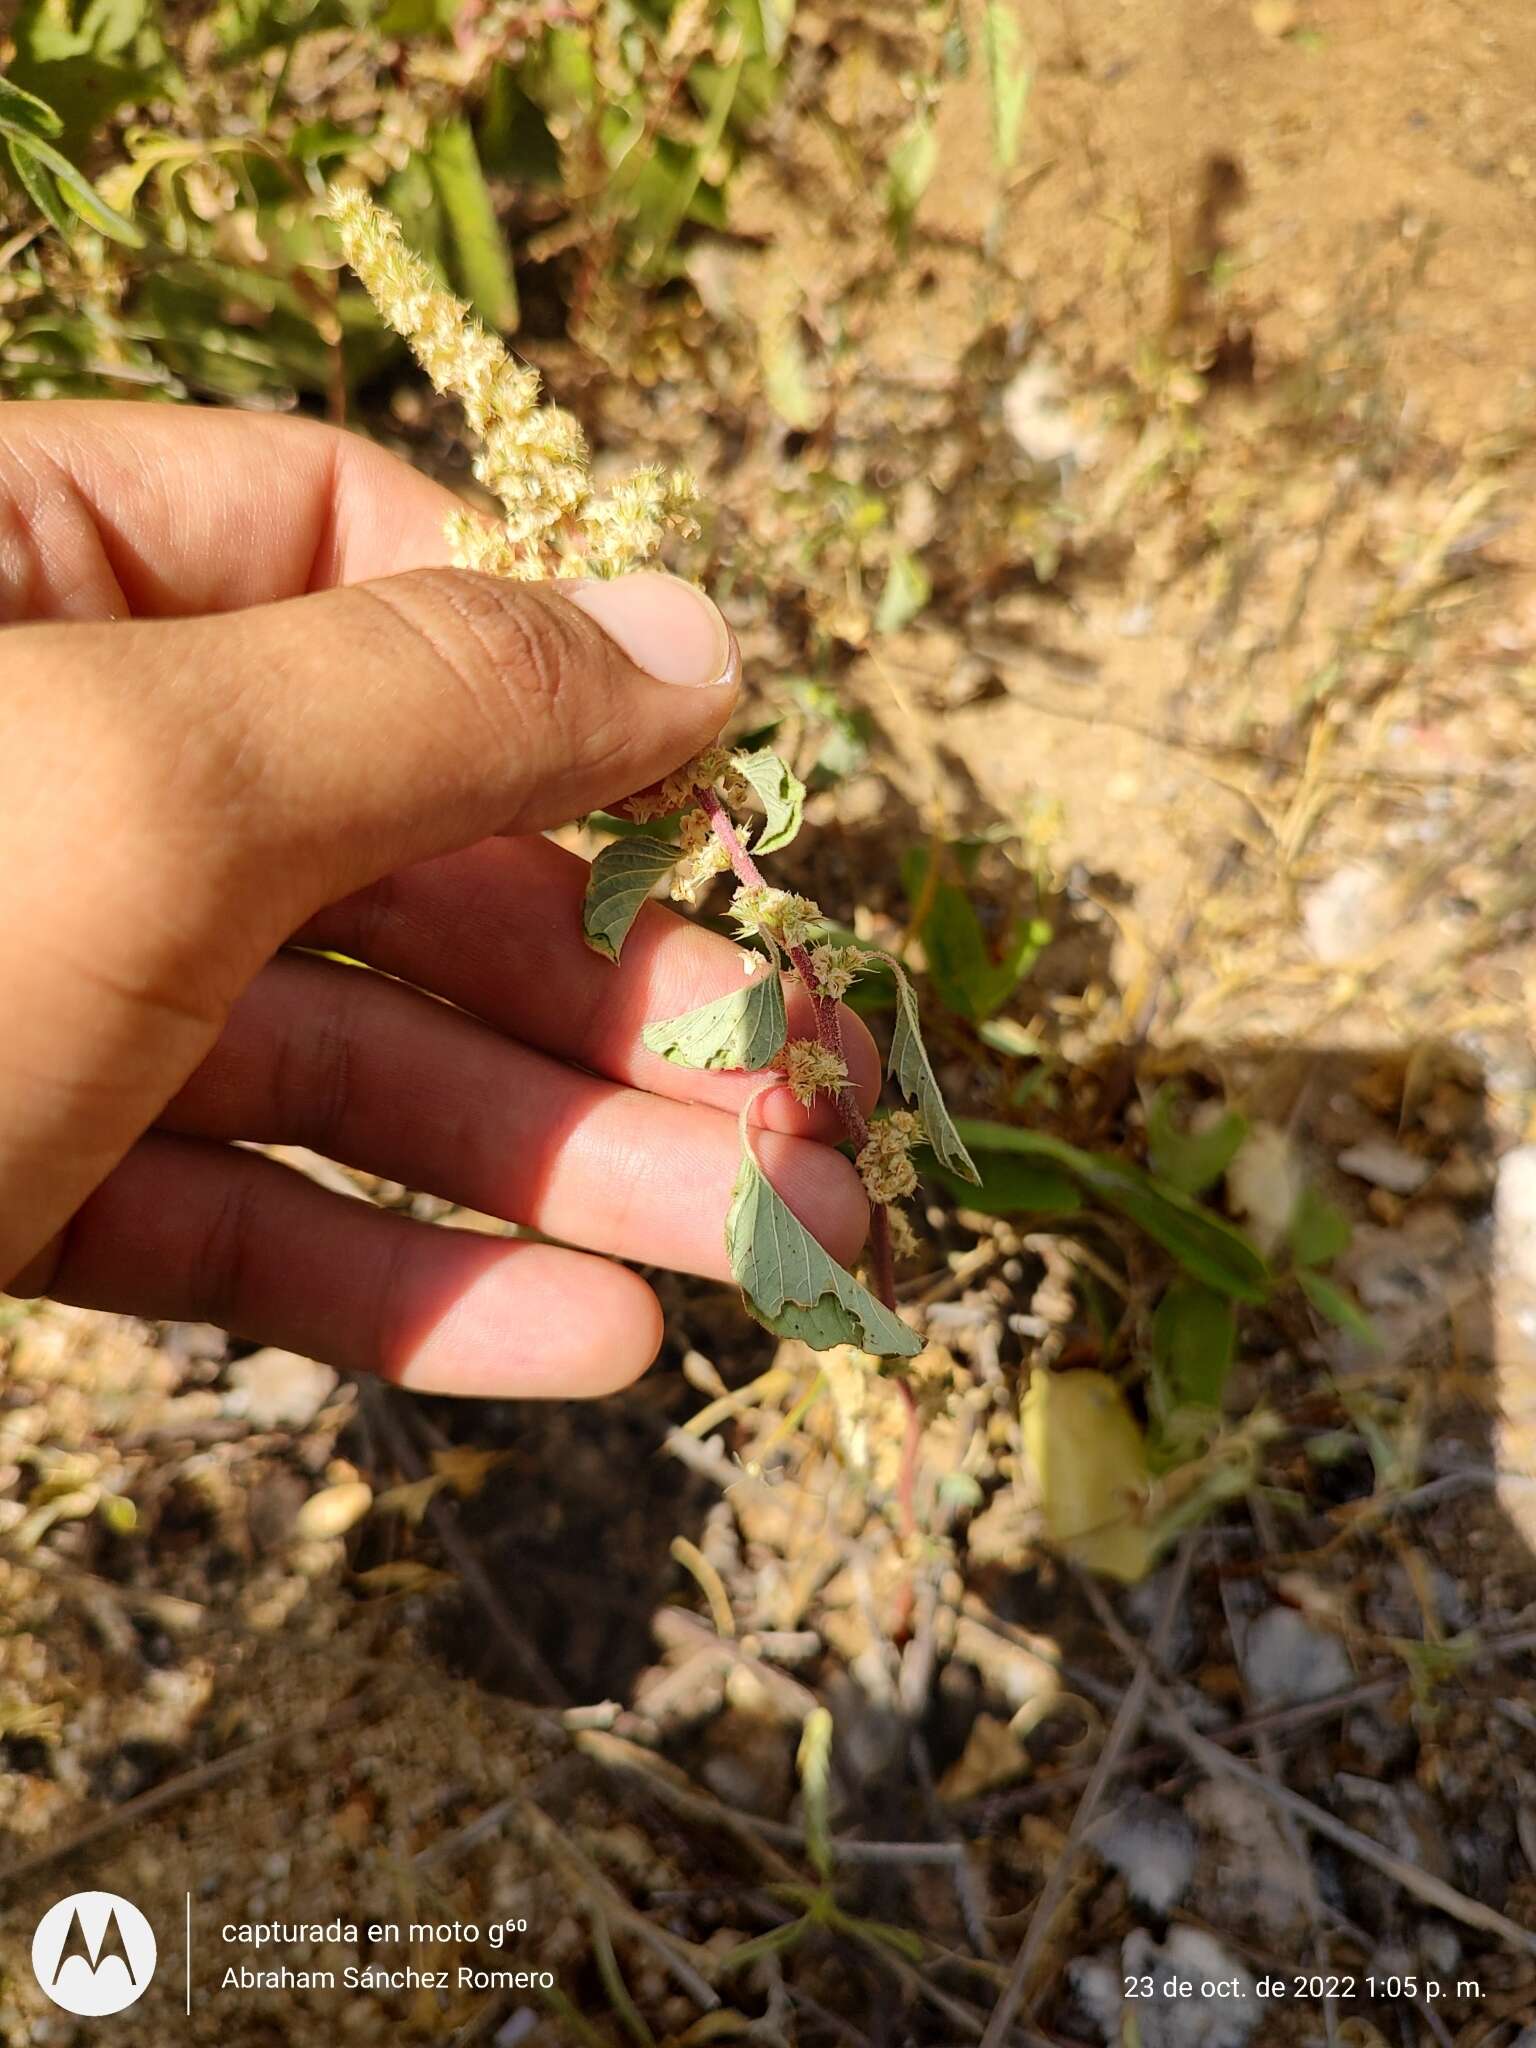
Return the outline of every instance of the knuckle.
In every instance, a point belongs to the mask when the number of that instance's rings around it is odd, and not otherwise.
[[[218,1201],[210,1207],[193,1249],[188,1269],[192,1319],[234,1329],[241,1323],[247,1292],[254,1201],[258,1183],[253,1173],[240,1172],[230,1175]]]
[[[274,1053],[271,1081],[275,1129],[332,1157],[344,1149],[354,1099],[357,983],[365,978],[365,970],[329,966],[313,971],[312,978],[321,984],[310,991],[301,1026],[283,1034]]]
[[[510,716],[515,729],[532,717],[544,721],[560,716],[599,658],[592,637],[579,630],[585,622],[559,599],[535,586],[503,583],[466,571],[431,569],[398,578],[378,589],[394,604],[456,686],[504,737]]]

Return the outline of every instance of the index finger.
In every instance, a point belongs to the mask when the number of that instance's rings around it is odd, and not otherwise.
[[[0,417],[0,622],[191,616],[258,606],[339,585],[450,562],[443,524],[460,500],[374,443],[317,422],[199,407],[163,407],[134,402],[49,400],[7,402]]]

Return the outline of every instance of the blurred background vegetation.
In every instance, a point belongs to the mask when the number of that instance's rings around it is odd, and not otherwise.
[[[795,0],[605,0],[598,6],[539,0],[227,0],[213,8],[135,0],[26,0],[11,28],[0,113],[11,173],[3,218],[3,383],[18,394],[123,392],[259,401],[324,400],[334,412],[391,349],[360,291],[338,281],[334,247],[315,215],[324,180],[350,170],[369,182],[482,320],[510,335],[567,324],[601,345],[612,298],[680,276],[679,243],[692,225],[727,226],[731,177],[744,141],[780,93]],[[36,234],[42,214],[60,239]]]

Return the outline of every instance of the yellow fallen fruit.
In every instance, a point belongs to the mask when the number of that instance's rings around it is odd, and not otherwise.
[[[1117,1384],[1097,1370],[1035,1371],[1023,1399],[1022,1418],[1025,1447],[1036,1474],[1047,1537],[1054,1546],[1081,1565],[1131,1583],[1145,1576],[1155,1557],[1155,1542],[1143,1520],[1150,1489],[1150,1476],[1144,1437]]]

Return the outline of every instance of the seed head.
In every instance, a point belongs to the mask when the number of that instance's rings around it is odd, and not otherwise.
[[[897,1110],[871,1124],[868,1139],[857,1155],[856,1167],[872,1200],[885,1205],[911,1196],[917,1185],[917,1174],[910,1157],[912,1148],[923,1136],[921,1120],[909,1110]]]
[[[695,906],[713,878],[729,868],[729,854],[712,832],[706,813],[696,808],[685,813],[680,822],[680,843],[684,856],[673,869],[671,891],[673,899]]]
[[[810,956],[820,992],[833,1000],[840,1000],[852,985],[860,972],[879,964],[879,955],[854,945],[840,946],[822,942],[811,949]]]
[[[811,899],[766,886],[739,888],[732,900],[731,915],[744,933],[765,935],[786,947],[804,944],[827,922],[820,908]]]
[[[786,1042],[778,1058],[788,1084],[797,1101],[808,1106],[819,1091],[836,1092],[847,1085],[848,1077],[846,1065],[843,1059],[814,1039],[793,1039]]]

